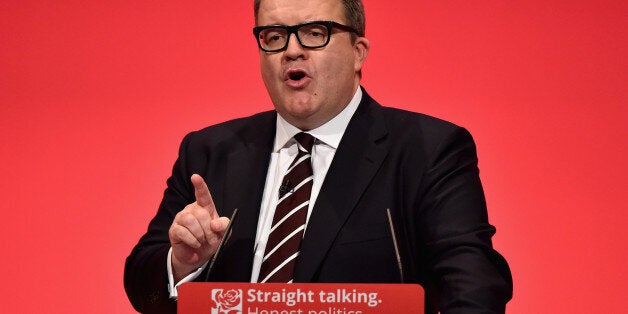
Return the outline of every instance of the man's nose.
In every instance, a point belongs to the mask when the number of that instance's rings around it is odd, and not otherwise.
[[[296,59],[305,57],[305,51],[304,47],[302,47],[295,33],[289,35],[288,42],[288,44],[284,53],[286,58],[290,60],[296,60]]]

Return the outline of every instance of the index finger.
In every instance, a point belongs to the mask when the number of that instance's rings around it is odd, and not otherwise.
[[[193,174],[191,177],[191,181],[194,187],[196,203],[200,206],[204,208],[208,209],[210,215],[212,219],[218,218],[214,203],[208,188],[204,180],[201,176],[197,174]]]

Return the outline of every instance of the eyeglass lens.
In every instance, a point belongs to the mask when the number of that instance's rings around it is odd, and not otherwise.
[[[299,27],[296,32],[298,40],[302,46],[309,48],[318,48],[324,46],[327,42],[329,35],[329,31],[327,26],[322,24],[307,24]],[[268,28],[261,31],[259,35],[259,41],[264,50],[274,50],[283,49],[286,45],[289,38],[288,30],[285,28],[276,27],[278,28]]]

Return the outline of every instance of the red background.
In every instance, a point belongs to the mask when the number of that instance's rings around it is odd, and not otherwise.
[[[65,1],[5,0],[0,3],[0,176],[2,260],[0,266],[0,312],[133,313],[122,289],[123,262],[157,208],[179,144],[185,133],[214,123],[272,108],[259,74],[257,49],[252,34],[252,1],[205,0],[175,1]],[[619,313],[627,310],[626,198],[627,46],[627,1],[581,1],[452,1],[366,1],[367,35],[373,45],[364,72],[363,86],[381,103],[434,115],[467,127],[477,140],[482,180],[486,190],[491,222],[499,228],[494,243],[510,262],[515,282],[514,298],[508,306],[509,313]]]

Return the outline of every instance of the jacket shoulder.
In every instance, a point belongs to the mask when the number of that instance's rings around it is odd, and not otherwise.
[[[392,138],[402,142],[411,143],[416,143],[420,142],[422,146],[428,150],[435,149],[442,144],[456,138],[464,140],[462,141],[474,143],[471,135],[465,128],[451,122],[425,114],[396,108],[382,106],[379,108],[380,114],[380,118],[383,119],[387,129]]]
[[[449,121],[425,114],[391,107],[386,107],[382,106],[381,111],[386,120],[388,126],[393,129],[397,128],[402,129],[419,129],[424,132],[433,133],[431,132],[443,133],[453,132],[462,127]]]

